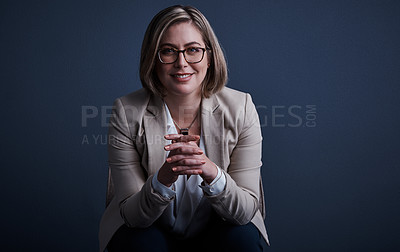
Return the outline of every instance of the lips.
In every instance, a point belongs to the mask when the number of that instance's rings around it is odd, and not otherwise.
[[[176,81],[181,82],[186,82],[190,80],[194,73],[178,73],[174,74],[171,74],[171,75]]]
[[[183,73],[181,74],[174,74],[171,76],[178,78],[183,79],[193,75],[193,73]]]

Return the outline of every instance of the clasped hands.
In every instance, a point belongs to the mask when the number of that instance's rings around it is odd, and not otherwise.
[[[170,152],[165,162],[158,172],[158,181],[169,188],[177,179],[179,175],[200,175],[207,183],[211,183],[214,180],[218,173],[216,165],[211,161],[208,158],[197,144],[196,142],[200,139],[200,136],[196,135],[169,134],[164,136],[166,140],[172,140],[171,144],[164,146],[165,150]]]

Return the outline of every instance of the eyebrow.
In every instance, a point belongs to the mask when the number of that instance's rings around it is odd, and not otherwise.
[[[171,43],[164,43],[159,46],[161,47],[166,46],[170,46],[175,48],[179,48],[177,46]],[[184,46],[184,47],[188,47],[188,46],[196,44],[201,46],[201,44],[197,42],[193,41],[193,42],[186,43]]]

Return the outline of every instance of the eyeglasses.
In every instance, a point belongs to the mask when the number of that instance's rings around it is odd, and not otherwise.
[[[183,55],[187,63],[197,63],[201,62],[204,57],[204,54],[206,50],[205,48],[197,47],[190,47],[183,50],[177,50],[173,48],[165,48],[161,49],[158,51],[158,55],[160,62],[166,64],[170,64],[175,63],[178,58],[179,53],[183,53]]]

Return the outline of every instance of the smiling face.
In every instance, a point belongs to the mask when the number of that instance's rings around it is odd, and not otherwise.
[[[207,51],[205,54],[201,62],[197,63],[187,63],[182,53],[178,53],[178,58],[174,63],[166,64],[161,63],[159,59],[157,59],[156,68],[156,72],[159,79],[166,91],[166,96],[201,96],[201,84],[206,75],[209,61],[207,55]],[[178,50],[183,50],[192,47],[199,47],[204,48],[206,47],[201,34],[195,26],[189,22],[175,24],[169,27],[161,38],[159,49],[172,48]]]

